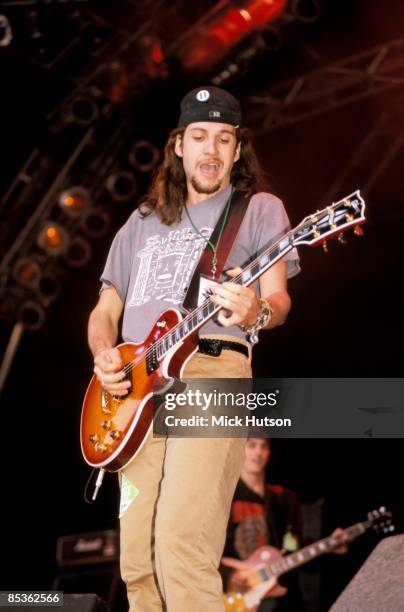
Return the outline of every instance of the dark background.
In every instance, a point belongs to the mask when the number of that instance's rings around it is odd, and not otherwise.
[[[254,357],[256,376],[311,377],[400,377],[402,373],[402,308],[401,299],[403,242],[401,232],[403,216],[402,189],[403,150],[400,146],[381,172],[391,143],[403,130],[400,113],[404,93],[399,81],[395,88],[322,113],[322,101],[312,103],[317,112],[312,117],[265,133],[254,132],[257,151],[274,191],[284,200],[293,226],[311,212],[329,203],[323,199],[333,181],[340,176],[360,145],[386,110],[396,117],[387,129],[381,129],[371,149],[338,186],[337,199],[358,188],[364,189],[368,218],[363,238],[350,235],[346,247],[330,242],[328,255],[320,249],[300,248],[303,272],[289,283],[294,306],[286,326],[262,335]],[[63,273],[63,292],[47,310],[46,322],[38,332],[25,332],[1,399],[3,467],[2,490],[3,568],[0,589],[49,589],[56,572],[55,547],[58,536],[117,527],[118,494],[114,476],[107,476],[96,505],[88,506],[82,497],[89,470],[82,460],[79,444],[79,420],[82,399],[93,365],[86,343],[86,326],[89,314],[97,299],[99,277],[113,234],[132,211],[134,201],[122,205],[110,204],[111,226],[108,235],[93,244],[93,256],[87,267]],[[274,440],[269,479],[295,489],[306,504],[320,498],[324,499],[324,532],[364,519],[367,511],[384,504],[393,510],[398,530],[402,532],[404,503],[401,487],[402,439],[377,439],[377,428],[369,415],[374,437],[343,439]],[[392,0],[322,1],[320,17],[312,23],[298,23],[286,28],[279,51],[258,57],[239,79],[222,84],[241,98],[248,125],[254,119],[251,97],[267,88],[401,37],[404,23],[404,5]],[[0,5],[0,10],[17,26],[13,44],[0,50],[2,127],[1,140],[2,163],[0,188],[4,194],[31,148],[50,141],[47,114],[65,99],[72,87],[71,70],[80,71],[80,63],[45,70],[41,58],[35,62],[29,34],[24,31],[24,7]],[[214,70],[199,75],[183,72],[176,66],[175,59],[166,78],[126,98],[118,111],[130,121],[134,139],[145,136],[161,147],[177,116],[179,99],[190,87],[211,82]],[[352,545],[350,554],[325,564],[323,580],[323,610],[327,607],[360,566],[378,540],[368,534]],[[49,35],[46,51],[56,44],[52,38],[69,37],[69,21],[50,6],[43,20],[43,31]],[[90,8],[119,30],[132,10],[131,2],[116,2],[113,10],[105,3],[92,2]],[[183,9],[172,22],[171,36],[183,34],[184,24],[193,17]],[[2,209],[3,228],[15,222],[19,212],[9,200]],[[12,326],[12,321],[1,322],[1,347],[4,351]],[[200,16],[206,3],[194,2],[194,11]],[[149,177],[140,177],[140,191],[147,183]]]

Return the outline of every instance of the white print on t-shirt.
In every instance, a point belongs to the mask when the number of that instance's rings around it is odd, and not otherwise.
[[[130,299],[127,304],[127,308],[143,305],[151,300],[160,300],[176,304],[182,303],[193,272],[206,243],[204,239],[196,234],[191,228],[187,227],[180,230],[171,230],[166,237],[156,234],[146,239],[146,246],[138,252],[137,256],[140,260],[136,278]],[[211,236],[212,228],[204,227],[199,231],[206,237]]]

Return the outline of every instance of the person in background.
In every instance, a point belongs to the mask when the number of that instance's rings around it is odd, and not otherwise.
[[[244,560],[251,556],[253,552],[262,546],[269,545],[285,552],[293,552],[310,542],[303,542],[303,523],[302,512],[298,496],[295,492],[282,486],[267,483],[267,469],[271,456],[271,439],[250,437],[247,441],[245,449],[245,458],[240,477],[233,498],[228,526],[224,556]],[[281,578],[282,584],[277,585],[260,604],[258,612],[304,612],[305,606],[296,571],[291,571]],[[247,582],[245,573],[241,570],[222,569],[225,591],[241,591],[246,588]],[[343,555],[349,549],[345,542],[332,552]],[[333,534],[341,533],[341,529],[337,528]]]

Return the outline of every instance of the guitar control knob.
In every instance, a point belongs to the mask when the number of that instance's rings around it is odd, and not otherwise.
[[[103,420],[101,424],[102,428],[106,430],[110,430],[112,426],[112,421],[108,420]]]
[[[89,437],[90,442],[94,444],[97,444],[99,442],[99,438],[97,434],[91,434]]]
[[[105,444],[97,442],[95,445],[95,450],[102,453],[106,452],[107,448],[109,448]]]
[[[118,440],[121,436],[122,431],[115,429],[117,430],[114,430],[110,431],[110,435],[113,440]]]

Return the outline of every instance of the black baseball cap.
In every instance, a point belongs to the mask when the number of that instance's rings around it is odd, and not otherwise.
[[[178,124],[178,127],[184,127],[195,122],[213,122],[226,123],[238,127],[241,123],[241,108],[237,99],[231,94],[223,89],[211,86],[197,87],[186,94],[181,103],[181,112]]]

